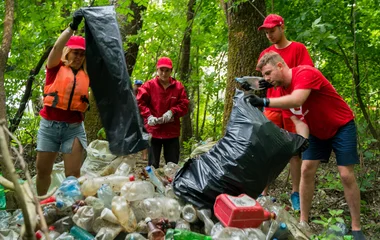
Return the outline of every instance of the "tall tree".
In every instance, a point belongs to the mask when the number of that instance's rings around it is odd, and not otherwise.
[[[266,9],[265,0],[259,0],[252,2],[251,1],[243,2],[236,0],[230,0],[227,2],[222,1],[225,12],[229,31],[228,34],[228,52],[227,75],[227,82],[225,100],[223,122],[223,127],[226,128],[232,108],[232,101],[237,85],[234,80],[235,77],[240,76],[257,74],[255,69],[258,57],[263,49],[269,45],[265,36],[265,35],[257,30],[264,20]]]
[[[9,53],[11,46],[12,38],[12,34],[14,14],[14,0],[5,0],[5,16],[3,24],[4,28],[3,33],[2,44],[0,50],[0,119],[7,119],[6,112],[6,93],[4,85],[5,80],[4,78],[4,74]]]
[[[180,59],[180,65],[179,72],[181,81],[182,81],[186,87],[189,79],[190,75],[190,60],[191,40],[192,26],[194,18],[194,9],[196,2],[195,0],[189,0],[188,4],[187,19],[188,24],[184,34],[181,50]],[[192,132],[191,119],[190,117],[192,109],[190,102],[189,112],[182,118],[182,129],[181,140],[182,142],[187,141],[192,137]],[[185,88],[189,94],[188,87]]]

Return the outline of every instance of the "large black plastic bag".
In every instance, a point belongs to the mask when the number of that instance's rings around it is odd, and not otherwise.
[[[143,133],[143,126],[127,70],[119,29],[116,18],[116,14],[113,6],[107,6],[105,7],[95,7],[81,8],[85,21],[86,47],[86,55],[87,69],[90,79],[91,88],[95,98],[101,119],[109,144],[110,151],[115,155],[126,155],[138,152],[148,147],[148,135]]]
[[[173,187],[175,194],[184,200],[193,204],[200,208],[212,208],[216,198],[219,194],[224,193],[236,196],[240,194],[245,193],[254,198],[258,197],[268,183],[272,182],[281,172],[285,168],[291,157],[303,150],[309,142],[300,135],[290,133],[278,127],[269,120],[256,108],[249,103],[243,92],[237,90],[234,99],[234,104],[225,135],[210,151],[190,160],[186,162],[183,168],[178,171],[173,182]]]

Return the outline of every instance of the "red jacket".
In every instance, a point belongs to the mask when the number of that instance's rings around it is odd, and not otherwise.
[[[140,113],[144,119],[145,126],[148,132],[151,133],[153,138],[163,138],[161,139],[175,138],[180,136],[180,117],[184,116],[188,111],[189,101],[184,87],[181,82],[178,81],[173,78],[170,78],[170,84],[165,90],[159,82],[158,76],[157,77],[146,82],[138,89],[137,100],[140,111]],[[155,126],[149,126],[147,123],[147,118],[151,115],[158,118],[162,116],[162,115],[169,110],[173,111],[174,121],[164,124],[159,124]]]

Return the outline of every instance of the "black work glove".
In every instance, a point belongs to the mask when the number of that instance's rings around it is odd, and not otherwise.
[[[274,87],[273,85],[263,79],[259,81],[259,88],[266,89]]]
[[[241,88],[242,88],[246,91],[250,91],[251,89],[251,85],[249,83],[245,82],[241,83]]]
[[[83,14],[81,9],[80,9],[76,11],[75,11],[73,15],[73,19],[71,24],[70,22],[70,25],[69,25],[72,30],[76,31],[83,18]]]
[[[249,100],[250,104],[254,106],[255,107],[267,107],[269,106],[269,102],[270,102],[268,98],[261,98],[255,95],[251,95],[249,98]]]

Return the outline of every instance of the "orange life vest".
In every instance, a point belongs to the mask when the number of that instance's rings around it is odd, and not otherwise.
[[[66,66],[61,66],[53,83],[45,86],[44,89],[44,105],[61,109],[65,110],[85,112],[89,106],[89,102],[88,100],[89,96],[88,92],[89,86],[89,77],[82,69],[78,71],[76,75],[75,75],[70,67]]]

